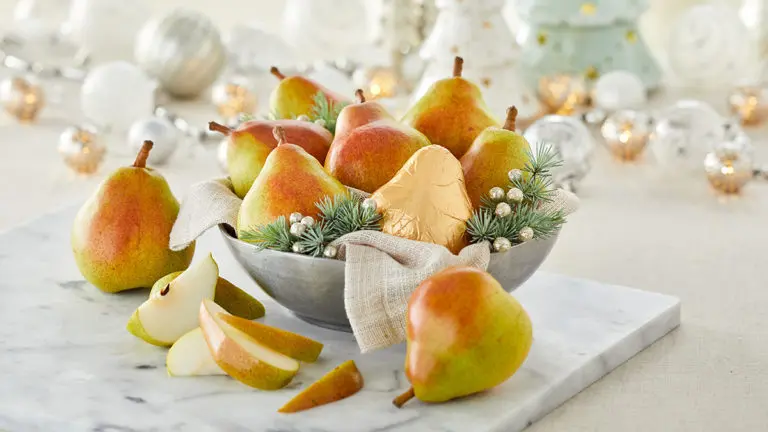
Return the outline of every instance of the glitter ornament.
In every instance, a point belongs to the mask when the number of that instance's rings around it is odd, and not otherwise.
[[[580,76],[560,74],[562,75],[545,76],[539,79],[538,92],[539,96],[550,112],[562,115],[570,115],[578,108],[586,104],[588,95],[584,78]]]
[[[508,172],[508,177],[510,181],[515,181],[521,178],[522,176],[522,171],[518,169],[513,169]]]
[[[511,249],[512,245],[510,240],[504,237],[497,237],[493,242],[493,250],[496,252],[505,252]]]
[[[296,253],[300,254],[304,253],[304,247],[299,243],[294,243],[291,248],[294,253]]]
[[[516,188],[511,188],[507,193],[507,199],[513,202],[517,203],[521,202],[524,198],[524,194],[520,189]]]
[[[153,148],[146,162],[152,165],[159,165],[163,164],[167,161],[177,148],[180,136],[180,131],[168,119],[161,117],[152,117],[135,122],[129,131],[128,140],[132,152],[137,152],[142,148],[144,141],[148,140],[153,142]]]
[[[622,110],[614,113],[607,118],[601,128],[602,135],[610,152],[619,159],[625,161],[631,161],[636,159],[644,150],[647,145],[652,126],[651,120],[649,116],[640,112],[628,110]]]
[[[704,159],[704,169],[710,184],[715,190],[727,194],[739,193],[744,186],[754,177],[753,151],[750,139],[746,135],[740,134],[731,139],[716,146],[714,150],[706,155]]]
[[[366,198],[362,203],[361,205],[364,210],[376,211],[377,209],[377,205],[376,200],[375,200],[371,198]]]
[[[314,218],[310,216],[306,216],[301,219],[300,223],[304,225],[305,227],[310,228],[314,226],[315,222]]]
[[[599,78],[592,91],[592,100],[595,106],[610,112],[619,110],[630,109],[636,109],[642,107],[647,101],[646,91],[643,83],[636,75],[626,71],[618,70],[607,73]]]
[[[732,113],[735,114],[743,125],[757,125],[764,121],[768,116],[768,88],[754,87],[739,87],[730,94],[728,100]]]
[[[91,174],[97,171],[101,164],[106,150],[99,137],[96,131],[88,127],[75,127],[68,127],[59,137],[58,151],[63,158],[66,165],[78,174]]]
[[[302,236],[306,231],[307,230],[307,226],[300,222],[299,223],[295,223],[291,224],[290,229],[290,233],[295,236],[298,237]]]
[[[296,212],[290,214],[289,218],[289,222],[292,224],[296,224],[301,222],[303,218],[303,214]]]
[[[125,62],[114,62],[98,66],[90,71],[83,84],[81,91],[81,108],[87,118],[102,128],[126,131],[137,121],[151,115],[154,109],[155,101],[155,83],[146,76],[142,71],[132,64]]]
[[[550,147],[558,156],[562,164],[552,170],[553,181],[557,186],[574,188],[590,170],[590,161],[594,146],[592,134],[585,124],[573,117],[557,116],[545,116],[533,124],[524,132],[524,138],[533,146],[532,150],[534,155],[539,151],[539,147],[543,146]]]
[[[526,242],[532,240],[534,236],[534,232],[532,228],[528,227],[523,227],[518,234],[518,239],[522,242]]]
[[[301,121],[309,122],[311,121],[310,117],[305,114],[304,114],[297,116],[296,120]]]
[[[323,256],[327,258],[331,258],[331,259],[336,257],[338,252],[337,247],[332,245],[326,245],[323,251]]]
[[[496,216],[501,218],[506,217],[510,215],[512,210],[510,205],[509,204],[505,202],[500,202],[502,203],[498,203],[495,209],[495,214]]]
[[[504,190],[500,187],[494,187],[489,190],[489,198],[494,201],[499,201],[503,199],[505,195]]]
[[[41,87],[31,78],[11,77],[3,80],[0,84],[0,99],[5,110],[14,117],[21,122],[32,122],[36,120],[45,103],[44,93]]]
[[[212,102],[217,108],[219,114],[222,118],[227,119],[237,118],[240,114],[252,114],[256,109],[257,100],[251,89],[251,83],[244,78],[240,77],[235,77],[219,81],[214,84],[211,93]]]

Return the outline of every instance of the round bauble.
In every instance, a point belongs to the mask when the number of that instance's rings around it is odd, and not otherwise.
[[[306,216],[301,219],[301,224],[305,225],[305,227],[310,228],[314,226],[315,225],[315,221],[313,217],[311,216]]]
[[[529,227],[523,227],[518,234],[518,239],[522,242],[526,242],[532,240],[535,234],[533,229]]]
[[[326,245],[323,251],[323,256],[327,258],[334,258],[338,255],[338,250],[336,246],[330,245]]]
[[[365,198],[360,206],[364,209],[362,210],[367,210],[375,212],[377,209],[377,201],[371,198]]]
[[[78,174],[91,174],[97,171],[101,164],[106,150],[100,139],[98,134],[93,128],[74,126],[66,129],[59,137],[58,151],[63,158],[66,165]]]
[[[704,169],[710,184],[716,191],[727,194],[739,193],[744,186],[754,178],[754,170],[753,151],[750,139],[745,135],[740,135],[731,140],[716,145],[714,150],[706,155],[704,161]]]
[[[524,198],[524,194],[520,189],[516,188],[511,188],[507,193],[506,195],[507,199],[513,202],[517,203],[521,202]]]
[[[307,230],[307,226],[300,222],[299,223],[295,223],[291,224],[290,229],[290,233],[295,236],[298,237],[302,236],[306,231]]]
[[[145,0],[72,0],[70,14],[67,24],[68,35],[74,42],[85,50],[91,59],[99,63],[121,60],[128,61],[132,60],[137,32],[150,16],[151,12]]]
[[[240,114],[252,115],[256,109],[257,100],[255,95],[252,90],[252,84],[246,79],[242,77],[232,77],[220,80],[214,84],[211,93],[211,98],[213,103],[217,108],[219,114],[222,118],[227,119],[237,118]]]
[[[505,252],[511,249],[512,245],[510,240],[504,237],[498,237],[493,242],[492,247],[495,252]]]
[[[646,114],[641,112],[630,110],[621,110],[612,114],[606,119],[601,128],[601,133],[610,152],[617,158],[624,161],[631,161],[637,159],[644,151],[648,142],[652,126],[651,118]]]
[[[585,124],[576,118],[572,117],[552,115],[543,117],[530,126],[524,133],[524,137],[532,146],[534,155],[543,147],[549,147],[556,152],[562,162],[561,166],[552,170],[553,180],[557,186],[574,187],[590,171],[590,161],[594,146],[592,134]]]
[[[148,140],[153,142],[153,148],[146,162],[152,165],[160,165],[165,163],[175,151],[178,145],[180,137],[180,132],[168,119],[161,117],[151,117],[136,122],[129,130],[128,139],[130,148],[133,152],[137,152],[142,148],[144,141]]]
[[[564,75],[543,76],[539,81],[538,90],[538,94],[542,101],[550,112],[565,115],[570,115],[578,108],[584,105],[588,98],[586,83],[583,77],[579,75]]]
[[[175,97],[186,98],[197,96],[214,82],[225,65],[227,55],[218,30],[212,22],[205,16],[195,12],[184,10],[176,10],[171,13],[149,22],[140,31],[136,41],[135,59],[139,66],[151,76],[156,77],[164,90]]]
[[[303,218],[302,214],[298,212],[294,212],[289,215],[289,222],[291,225],[296,224],[301,222]]]
[[[152,114],[155,102],[155,84],[146,74],[131,63],[120,61],[101,65],[93,69],[87,76],[81,89],[81,104],[82,110],[86,117],[99,126],[108,129],[127,131],[135,122]]]
[[[0,82],[0,101],[7,112],[21,122],[32,122],[36,120],[45,103],[44,93],[42,88],[33,78],[9,77]]]
[[[616,70],[602,75],[595,84],[592,92],[593,102],[597,107],[608,111],[612,111],[641,108],[647,101],[646,91],[643,82],[633,73],[620,70]]]
[[[505,195],[505,194],[504,190],[500,187],[494,187],[489,190],[489,198],[494,201],[499,201],[503,199]]]
[[[768,88],[760,87],[738,87],[729,95],[728,100],[732,113],[737,116],[740,122],[745,125],[756,125],[762,123],[768,116]]]
[[[511,207],[508,203],[504,202],[501,202],[496,205],[495,210],[495,215],[498,217],[502,218],[506,217],[510,215],[512,211]]]

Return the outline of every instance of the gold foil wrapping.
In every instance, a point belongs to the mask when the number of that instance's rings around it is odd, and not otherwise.
[[[456,255],[466,244],[466,223],[472,214],[472,206],[466,190],[461,164],[447,149],[437,145],[432,145],[418,150],[391,180],[372,195],[382,216],[382,232],[396,236],[419,241],[435,243],[444,246]]]

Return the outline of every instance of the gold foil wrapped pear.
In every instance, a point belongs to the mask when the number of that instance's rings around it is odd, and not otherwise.
[[[404,238],[443,245],[456,255],[467,244],[465,236],[467,220],[472,216],[472,206],[465,187],[463,172],[460,162],[446,148],[436,145],[431,145],[418,150],[411,157],[391,180],[372,195],[382,216],[382,232]]]

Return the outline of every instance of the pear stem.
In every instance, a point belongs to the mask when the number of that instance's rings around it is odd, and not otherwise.
[[[147,159],[151,150],[153,146],[153,141],[145,140],[143,145],[138,154],[133,164],[133,167],[138,168],[145,168],[146,166]]]
[[[358,89],[355,91],[355,95],[358,103],[362,103],[366,102],[366,98],[365,97],[364,92],[362,89]]]
[[[282,80],[286,78],[286,77],[277,67],[273,66],[270,69],[270,73],[276,77],[280,80]]]
[[[218,132],[225,135],[230,135],[232,131],[232,129],[226,126],[216,122],[212,121],[208,123],[209,129],[209,130],[213,131]]]
[[[414,388],[412,386],[409,390],[402,394],[396,397],[393,401],[393,405],[397,407],[398,408],[400,408],[407,402],[415,396]]]
[[[453,77],[461,77],[462,75],[463,67],[463,63],[464,61],[462,57],[456,56],[454,61],[453,70]]]
[[[504,130],[515,131],[516,129],[516,120],[518,113],[516,106],[512,106],[507,109],[507,114],[505,122],[503,126]]]
[[[273,130],[273,134],[276,139],[278,140],[278,146],[282,144],[286,144],[287,140],[284,128],[280,126],[276,126]]]

